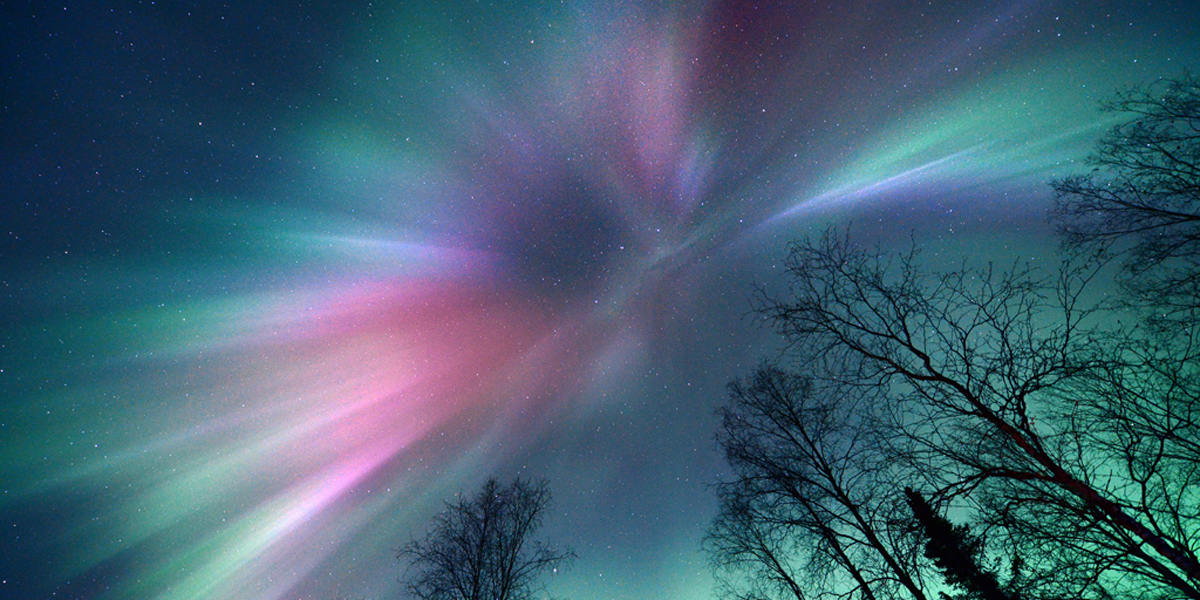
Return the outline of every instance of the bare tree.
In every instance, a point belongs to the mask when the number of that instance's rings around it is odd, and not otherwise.
[[[493,478],[488,480],[478,494],[449,503],[423,538],[413,540],[399,550],[397,558],[408,561],[407,589],[419,600],[529,600],[540,588],[539,578],[574,559],[573,551],[555,549],[533,538],[552,496],[545,481],[532,482],[518,479],[503,487]]]
[[[763,296],[761,314],[786,339],[796,372],[762,370],[746,383],[734,382],[720,437],[736,479],[719,487],[723,508],[708,542],[717,567],[747,571],[758,586],[748,597],[837,595],[873,598],[883,590],[920,594],[920,573],[931,565],[885,558],[906,556],[895,545],[875,544],[870,535],[898,531],[890,522],[869,517],[896,507],[894,498],[880,489],[882,478],[915,477],[941,500],[951,500],[987,532],[988,547],[1008,561],[1011,572],[1003,592],[1024,598],[1200,598],[1200,351],[1200,133],[1200,79],[1184,78],[1126,92],[1107,105],[1108,110],[1130,116],[1099,143],[1091,174],[1057,181],[1057,218],[1067,248],[1078,265],[1047,274],[1020,265],[931,272],[922,268],[917,251],[895,254],[860,249],[837,233],[792,245],[786,262],[791,290],[782,296]],[[1083,292],[1114,255],[1124,257],[1124,299],[1111,305],[1085,303]],[[974,587],[999,593],[987,575]],[[971,549],[977,559],[987,552],[982,541]],[[860,419],[863,404],[870,405],[871,420]],[[864,422],[884,432],[871,438]],[[889,577],[898,586],[875,587]],[[912,573],[908,587],[898,572]]]
[[[726,592],[736,598],[901,598],[926,599],[903,522],[898,521],[896,487],[880,483],[895,471],[886,467],[865,422],[865,394],[840,395],[837,388],[772,367],[762,367],[746,380],[734,380],[729,387],[729,401],[721,411],[722,424],[717,438],[733,471],[733,479],[717,485],[722,508],[704,543],[713,563],[726,582]]]
[[[1200,538],[1200,502],[1195,491],[1200,482],[1200,361],[1196,351],[1200,332],[1194,325],[1200,315],[1200,79],[1190,76],[1125,91],[1103,106],[1105,110],[1127,117],[1096,145],[1092,173],[1055,182],[1059,196],[1055,214],[1067,247],[1074,250],[1111,249],[1126,257],[1124,284],[1128,299],[1147,327],[1110,341],[1108,359],[1086,377],[1075,381],[1067,394],[1077,405],[1070,416],[1093,459],[1103,457],[1101,473],[1122,483],[1111,488],[1123,511],[1136,516],[1160,536],[1177,541],[1174,550],[1195,565]],[[1156,568],[1149,578],[1164,578]],[[1118,539],[1109,546],[1123,545]]]
[[[792,291],[784,298],[766,298],[763,313],[792,346],[834,362],[858,365],[842,375],[851,388],[879,390],[879,398],[893,408],[895,433],[908,441],[914,460],[943,480],[942,491],[972,500],[979,509],[975,517],[1002,530],[1015,549],[1037,554],[1043,583],[1068,583],[1076,589],[1053,590],[1050,594],[1107,595],[1109,591],[1200,598],[1200,525],[1195,516],[1198,497],[1191,483],[1164,487],[1156,482],[1178,471],[1195,477],[1185,464],[1190,454],[1165,454],[1156,464],[1145,448],[1130,444],[1130,430],[1166,429],[1185,438],[1177,449],[1197,440],[1177,418],[1138,404],[1126,391],[1144,383],[1159,404],[1181,396],[1193,417],[1195,400],[1182,380],[1197,373],[1167,359],[1160,380],[1145,379],[1153,370],[1153,348],[1129,343],[1131,332],[1087,325],[1094,312],[1081,309],[1081,288],[1095,270],[1066,269],[1046,279],[1023,267],[1001,272],[964,268],[948,273],[929,273],[919,267],[916,252],[896,256],[858,249],[844,237],[828,233],[823,239],[793,244],[787,263]],[[1149,412],[1112,426],[1092,421],[1105,411],[1121,413],[1143,409]]]
[[[1058,224],[1069,248],[1103,247],[1127,255],[1128,285],[1135,299],[1159,307],[1161,316],[1193,320],[1200,301],[1200,80],[1190,77],[1174,80],[1162,80],[1153,85],[1124,92],[1102,106],[1106,111],[1128,116],[1101,140],[1089,162],[1095,167],[1091,174],[1066,178],[1053,183],[1059,197],[1056,208]]]

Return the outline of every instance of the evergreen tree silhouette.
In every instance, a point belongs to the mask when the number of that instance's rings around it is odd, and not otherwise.
[[[982,568],[978,561],[983,548],[983,540],[971,534],[967,525],[955,525],[935,511],[919,492],[907,487],[903,491],[926,540],[925,554],[943,574],[947,582],[967,592],[970,597],[986,600],[1019,600],[1019,598],[1004,591],[993,573]]]

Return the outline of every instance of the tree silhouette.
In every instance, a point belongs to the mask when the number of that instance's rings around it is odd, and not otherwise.
[[[1200,571],[1194,489],[1197,472],[1196,397],[1197,371],[1158,356],[1149,341],[1130,342],[1134,334],[1095,310],[1082,308],[1081,289],[1096,270],[1065,268],[1052,278],[1023,267],[1000,271],[988,268],[929,273],[919,265],[915,251],[897,255],[859,249],[843,236],[831,232],[820,239],[793,244],[786,264],[792,285],[786,298],[765,298],[763,313],[793,348],[803,348],[831,362],[856,366],[839,374],[851,389],[876,389],[894,416],[895,436],[907,439],[915,460],[929,473],[937,473],[945,490],[972,498],[980,509],[975,516],[1005,530],[1011,543],[1038,555],[1048,581],[1066,587],[1051,593],[1103,593],[1106,584],[1140,592],[1169,588],[1189,598],[1200,598]],[[1170,450],[1156,451],[1156,441],[1113,445],[1155,427],[1179,438]],[[1135,389],[1158,402],[1141,406],[1125,392]],[[1154,407],[1188,408],[1182,418]],[[1104,410],[1116,423],[1092,422]]]
[[[504,487],[491,477],[476,495],[449,503],[423,538],[412,540],[398,551],[397,558],[408,561],[407,590],[419,600],[529,600],[540,588],[539,578],[572,560],[575,556],[571,550],[558,550],[531,538],[542,523],[543,514],[552,497],[545,481],[532,482],[519,479]]]
[[[866,426],[868,397],[862,394],[845,395],[837,386],[804,378],[775,367],[763,366],[745,380],[734,380],[729,386],[729,400],[722,410],[718,439],[733,470],[733,479],[717,485],[722,508],[704,543],[713,564],[724,577],[726,593],[741,598],[857,597],[871,599],[901,596],[925,600],[911,542],[894,516],[899,498],[888,494],[897,488],[884,484],[892,473],[880,460],[870,428]]]
[[[734,382],[718,436],[735,478],[717,487],[723,508],[707,541],[715,567],[744,572],[756,585],[743,597],[919,597],[923,571],[936,566],[953,582],[987,598],[1200,598],[1200,327],[1200,152],[1200,80],[1187,78],[1124,93],[1106,107],[1130,116],[1098,144],[1093,173],[1056,182],[1058,223],[1069,255],[1056,272],[1020,264],[1004,269],[990,264],[938,271],[925,268],[916,249],[898,253],[860,247],[837,231],[790,245],[785,263],[788,289],[779,295],[760,294],[760,316],[784,338],[789,371],[762,369],[748,380]],[[887,517],[905,504],[894,491],[905,485],[931,490],[963,507],[967,522],[987,528],[989,546],[1011,557],[1012,575],[1002,589],[980,565],[983,545],[936,515],[916,493],[907,497],[911,510],[924,514],[929,563],[908,558],[896,543],[905,539]],[[1122,300],[1091,292],[1090,286],[1111,276],[1113,255],[1125,257]]]
[[[1126,91],[1104,105],[1105,111],[1128,116],[1100,141],[1090,161],[1095,169],[1089,174],[1065,178],[1053,183],[1059,197],[1056,207],[1059,227],[1069,247],[1114,249],[1127,257],[1128,287],[1137,301],[1157,307],[1159,319],[1194,321],[1200,298],[1200,80],[1192,77],[1175,80],[1162,80],[1150,86]]]
[[[969,527],[965,525],[955,525],[934,510],[921,494],[910,488],[905,488],[904,493],[908,504],[925,537],[925,554],[943,574],[948,582],[983,600],[1016,600],[1016,596],[1010,595],[1003,590],[994,574],[979,565],[983,552],[983,539],[971,535]]]

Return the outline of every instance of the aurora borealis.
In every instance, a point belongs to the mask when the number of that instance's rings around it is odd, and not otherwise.
[[[1120,88],[1199,70],[1200,8],[1191,3],[1018,1],[945,5],[927,2],[550,2],[542,3],[400,2],[196,4],[136,2],[4,6],[3,193],[0,230],[0,598],[311,599],[400,597],[395,549],[421,530],[445,498],[476,487],[489,475],[547,477],[555,498],[544,536],[575,548],[580,560],[548,582],[551,593],[572,599],[711,598],[711,581],[699,541],[716,505],[709,485],[723,472],[713,433],[724,384],[777,350],[771,336],[748,317],[755,285],[770,285],[785,242],[838,222],[884,244],[917,239],[933,258],[1015,255],[1035,261],[1055,249],[1046,220],[1051,179],[1081,170],[1093,142],[1112,121],[1097,105]]]

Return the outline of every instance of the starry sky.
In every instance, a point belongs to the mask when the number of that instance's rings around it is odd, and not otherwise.
[[[916,240],[930,261],[952,264],[971,257],[1052,260],[1049,180],[1083,170],[1091,144],[1114,122],[1097,104],[1122,88],[1200,70],[1200,6],[1188,1],[775,2],[182,2],[8,2],[0,10],[0,145],[0,597],[13,598],[278,600],[399,597],[401,568],[393,553],[456,493],[473,491],[487,477],[547,477],[555,498],[542,533],[576,550],[579,560],[547,581],[551,593],[574,599],[712,598],[712,580],[700,547],[724,465],[712,437],[725,383],[778,353],[778,344],[749,317],[754,289],[782,286],[778,265],[788,241],[848,222],[859,239],[888,246]]]

